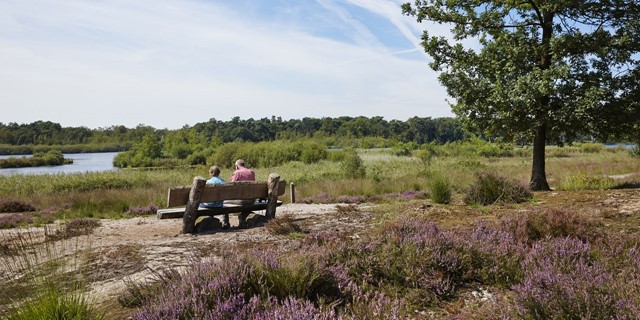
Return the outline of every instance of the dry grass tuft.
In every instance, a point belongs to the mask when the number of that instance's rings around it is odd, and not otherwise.
[[[295,220],[292,215],[288,214],[284,214],[286,215],[281,215],[265,224],[265,228],[272,234],[277,235],[287,235],[293,233],[298,233],[303,232],[302,227],[295,223]]]

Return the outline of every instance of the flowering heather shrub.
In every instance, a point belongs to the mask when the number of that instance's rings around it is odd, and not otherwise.
[[[131,208],[127,210],[126,214],[134,216],[146,215],[155,214],[157,213],[158,207],[154,204],[152,203],[145,207],[143,207]]]
[[[602,233],[597,230],[600,224],[581,215],[567,210],[551,209],[543,209],[542,211],[527,213],[523,215],[513,216],[501,219],[501,229],[507,232],[511,232],[518,241],[528,243],[541,240],[548,237],[556,238],[561,237],[572,237],[577,238],[583,241],[593,241],[602,237]]]
[[[496,203],[518,203],[526,201],[532,198],[532,194],[525,185],[490,172],[480,173],[476,175],[476,181],[466,192],[464,200],[467,204],[489,205]]]
[[[316,203],[324,203],[324,204],[328,203],[332,203],[334,202],[334,198],[328,193],[323,193],[310,197],[308,197],[301,199],[302,202],[307,204]]]
[[[359,195],[353,196],[345,195],[341,195],[337,197],[336,198],[335,202],[340,203],[346,203],[350,204],[359,203],[365,203],[368,199],[364,196],[357,196]]]
[[[181,281],[172,282],[165,286],[165,290],[133,316],[133,319],[308,319],[335,319],[333,311],[315,307],[320,300],[331,303],[342,297],[330,269],[323,266],[320,259],[312,257],[314,253],[307,253],[296,256],[278,257],[274,252],[256,252],[243,256],[231,256],[224,260],[196,263],[190,272],[182,276]]]
[[[547,242],[534,244],[528,256],[523,263],[525,278],[522,284],[515,286],[515,304],[512,308],[513,315],[518,318],[535,319],[636,319],[638,315],[637,305],[624,298],[621,291],[617,290],[613,284],[613,276],[591,253],[592,249],[590,245],[576,239],[564,238],[566,239],[552,239]]]
[[[0,213],[4,212],[6,213],[29,212],[36,211],[36,208],[31,204],[23,201],[13,200],[0,200]]]
[[[33,218],[29,215],[25,214],[10,214],[6,215],[0,215],[0,229],[4,229],[15,228],[21,225],[25,224],[29,224],[33,222]]]
[[[426,198],[426,194],[421,191],[407,191],[400,193],[390,193],[378,195],[365,196],[359,195],[354,196],[342,195],[334,197],[327,193],[322,193],[315,196],[304,198],[300,201],[307,204],[316,203],[322,203],[326,204],[333,203],[345,203],[349,204],[395,200],[409,200],[419,198]]]

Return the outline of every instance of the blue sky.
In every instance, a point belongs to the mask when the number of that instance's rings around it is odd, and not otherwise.
[[[304,117],[373,116],[404,120],[414,116],[425,117],[452,116],[446,100],[446,90],[437,82],[437,75],[427,67],[428,58],[419,47],[420,35],[427,26],[401,14],[401,0],[149,0],[83,0],[47,1],[2,0],[0,4],[0,122],[28,123],[38,120],[52,121],[67,126],[107,127],[120,124],[130,127],[140,124],[172,129],[211,119],[228,120],[235,116],[257,119],[274,115],[287,119],[299,119]],[[444,27],[428,26],[431,34],[446,34]]]

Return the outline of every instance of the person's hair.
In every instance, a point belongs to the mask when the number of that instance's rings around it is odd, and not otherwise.
[[[235,164],[236,166],[245,167],[245,161],[243,159],[239,159],[235,161]]]
[[[218,166],[214,165],[210,167],[209,172],[212,176],[216,177],[219,176],[220,172],[220,168]]]

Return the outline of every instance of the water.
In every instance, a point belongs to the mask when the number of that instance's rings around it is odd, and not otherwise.
[[[78,173],[107,171],[118,169],[111,164],[117,152],[107,152],[105,153],[84,153],[64,154],[65,158],[73,159],[73,164],[57,166],[34,167],[20,168],[10,168],[0,169],[0,175],[16,175],[21,174],[23,175],[38,174]],[[16,155],[12,156],[0,156],[0,159],[12,157],[24,157],[21,155]],[[29,157],[29,155],[23,155]]]

